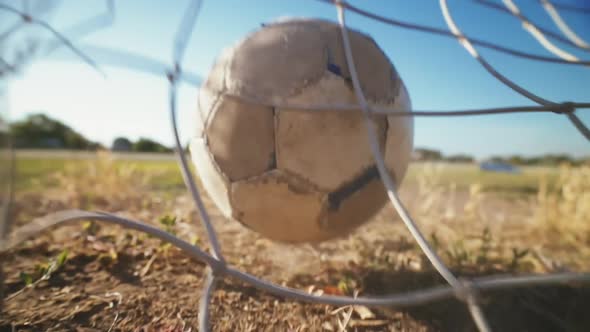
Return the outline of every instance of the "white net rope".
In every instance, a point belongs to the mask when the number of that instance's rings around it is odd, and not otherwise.
[[[474,0],[482,5],[514,17],[522,22],[523,28],[556,57],[543,56],[506,47],[465,35],[456,24],[446,0],[439,0],[440,10],[449,30],[399,21],[369,12],[342,0],[316,0],[334,6],[341,29],[341,36],[355,94],[359,103],[354,105],[268,105],[276,107],[305,110],[335,110],[347,112],[362,112],[366,120],[368,136],[375,162],[391,203],[426,256],[448,285],[380,297],[350,297],[326,295],[315,295],[299,290],[276,285],[234,268],[225,262],[216,233],[190,170],[179,136],[176,117],[176,95],[179,84],[187,84],[196,87],[200,84],[200,77],[182,70],[182,61],[203,1],[191,1],[178,27],[172,47],[172,64],[167,64],[143,55],[91,45],[77,46],[76,40],[92,32],[110,25],[115,21],[116,8],[114,0],[105,1],[104,12],[61,31],[56,30],[46,21],[39,17],[55,3],[40,2],[33,8],[27,0],[9,4],[0,3],[0,11],[21,19],[0,33],[0,43],[6,40],[28,25],[40,27],[51,34],[51,40],[41,44],[29,44],[10,59],[5,53],[0,60],[0,77],[9,77],[28,61],[47,55],[59,48],[66,47],[81,60],[99,72],[102,65],[119,66],[159,76],[165,75],[169,83],[169,111],[178,162],[185,183],[198,209],[200,219],[207,232],[211,247],[211,253],[148,224],[109,213],[74,210],[61,211],[35,220],[10,232],[10,218],[3,218],[0,236],[0,252],[5,251],[40,233],[57,226],[72,222],[91,220],[114,224],[150,234],[179,248],[190,257],[205,262],[208,267],[199,309],[199,331],[209,331],[209,304],[217,279],[228,277],[236,278],[266,292],[301,301],[333,305],[354,305],[403,307],[421,305],[442,299],[454,297],[464,302],[480,331],[492,331],[478,302],[478,292],[510,288],[573,282],[590,282],[590,273],[559,273],[542,275],[494,276],[465,279],[454,275],[427,241],[398,196],[396,185],[386,168],[379,147],[376,131],[370,115],[385,112],[390,116],[470,116],[511,113],[550,112],[565,115],[582,136],[590,142],[590,131],[578,117],[576,111],[590,107],[590,102],[553,102],[536,95],[503,75],[484,59],[476,48],[480,47],[531,60],[574,66],[590,66],[590,61],[582,60],[553,44],[549,37],[586,52],[590,51],[590,45],[573,31],[560,15],[558,11],[572,11],[586,15],[590,13],[588,9],[541,0],[541,4],[563,36],[543,27],[526,17],[512,0],[503,0],[503,5],[483,0]],[[353,53],[350,46],[346,20],[347,11],[393,26],[454,38],[495,78],[516,92],[540,105],[530,106],[449,111],[425,111],[417,110],[410,112],[373,109],[366,101],[357,76]],[[258,99],[247,102],[262,103]]]

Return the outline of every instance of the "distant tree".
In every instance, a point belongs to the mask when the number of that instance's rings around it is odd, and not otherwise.
[[[133,143],[128,139],[124,137],[117,137],[113,142],[111,148],[112,151],[132,151],[133,147]]]
[[[464,154],[459,154],[455,155],[452,155],[445,158],[445,160],[454,163],[472,163],[474,162],[474,158],[471,156]]]
[[[526,159],[521,156],[517,155],[514,155],[507,158],[507,162],[514,165],[525,165],[526,163]]]
[[[437,161],[442,159],[442,154],[440,151],[436,150],[429,149],[423,148],[416,148],[414,151],[417,160],[428,161]]]
[[[153,140],[146,138],[140,138],[138,141],[133,144],[133,150],[139,152],[170,152],[173,150]]]
[[[524,159],[524,164],[527,165],[537,165],[541,164],[542,157],[529,157]]]
[[[488,160],[488,162],[499,163],[505,163],[506,161],[506,159],[500,156],[491,156]]]
[[[105,145],[104,147],[101,143],[95,142],[90,142],[88,146],[88,150],[93,150],[93,151],[105,149]]]
[[[543,156],[540,161],[540,164],[550,166],[554,166],[565,163],[572,164],[573,164],[575,160],[570,156],[563,154],[550,154]]]
[[[10,130],[14,140],[14,146],[17,148],[45,148],[49,149],[53,148],[74,149],[96,149],[102,147],[97,143],[89,140],[68,126],[42,113],[30,115],[24,120],[15,122],[10,125]]]
[[[526,157],[518,155],[514,155],[507,157],[497,156],[493,156],[487,161],[498,163],[508,164],[522,166],[531,166],[535,165],[552,166],[556,166],[561,164],[566,163],[574,165],[579,165],[584,162],[584,158],[576,159],[566,154],[546,154],[546,155]]]

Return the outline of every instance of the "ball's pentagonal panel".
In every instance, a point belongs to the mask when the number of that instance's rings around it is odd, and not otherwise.
[[[366,125],[363,115],[356,112],[307,112],[295,110],[282,110],[277,110],[276,146],[277,160],[277,168],[294,173],[326,191],[335,191],[359,175],[370,166],[374,164],[368,140]],[[385,142],[386,120],[383,116],[374,120],[377,126],[380,143],[383,148]]]
[[[384,159],[389,171],[393,173],[397,186],[400,185],[409,164],[413,147],[414,133],[414,124],[413,117],[409,116],[390,116],[388,119],[388,128]],[[398,95],[394,104],[391,108],[397,111],[404,111],[411,112],[411,103],[408,92],[402,82]]]
[[[274,170],[257,177],[232,183],[231,188],[231,198],[233,209],[233,217],[251,229],[270,239],[287,242],[301,242],[313,240],[320,232],[319,220],[325,209],[325,195],[313,189],[313,187],[303,181],[278,170]]]
[[[224,95],[216,104],[205,129],[208,140],[209,148],[216,162],[224,174],[231,182],[262,174],[270,168],[274,168],[275,162],[274,147],[275,143],[274,132],[274,115],[271,107],[245,103]]]
[[[367,171],[357,189],[353,191],[344,192],[340,191],[333,192],[328,195],[328,208],[323,223],[324,229],[329,230],[331,236],[344,235],[348,233],[368,220],[369,220],[381,210],[387,201],[387,197],[376,167],[371,167]]]
[[[324,40],[316,23],[306,24],[295,24],[281,23],[271,25],[252,34],[237,46],[226,72],[226,82],[229,93],[264,100],[275,100],[296,94],[306,85],[318,80],[322,76],[327,63]]]
[[[359,81],[366,99],[373,102],[386,103],[393,102],[397,93],[399,78],[397,73],[394,67],[387,57],[371,37],[354,30],[348,28],[348,34],[355,66]],[[348,79],[352,77],[347,63],[344,50],[341,30],[339,26],[331,23],[325,23],[332,26],[326,32],[331,70],[340,71],[342,76]]]
[[[230,218],[231,216],[232,207],[229,200],[229,182],[224,177],[218,166],[215,163],[211,155],[208,147],[204,139],[197,137],[192,140],[189,149],[190,149],[191,157],[197,173],[203,186],[212,200],[221,212],[226,218]]]

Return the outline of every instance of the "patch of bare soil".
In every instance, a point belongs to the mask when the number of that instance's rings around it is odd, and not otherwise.
[[[3,254],[1,258],[5,276],[4,302],[0,318],[0,331],[197,331],[198,306],[205,270],[205,264],[190,259],[178,250],[142,234],[112,226],[98,226],[89,223],[59,228]],[[270,242],[236,224],[213,215],[226,259],[234,266],[265,279],[299,289],[330,294],[377,296],[414,290],[444,284],[419,251],[399,221],[391,223],[392,211],[387,210],[349,237],[315,246],[292,246]],[[352,308],[302,303],[263,292],[233,279],[226,278],[217,284],[211,307],[211,322],[214,331],[339,331],[342,325],[345,331],[476,331],[464,304],[453,299],[407,308]],[[582,285],[564,286],[527,288],[481,294],[483,309],[495,331],[590,331],[590,288]],[[155,195],[140,199],[135,198],[125,202],[127,215],[164,227],[159,221],[164,214],[177,217],[171,230],[181,237],[207,248],[206,236],[197,222],[196,213],[186,194],[169,201]],[[470,276],[536,269],[532,257],[515,262],[499,260],[490,255],[476,265],[470,260],[481,252],[475,251],[465,259],[452,255],[448,259],[460,274]],[[82,204],[34,194],[18,196],[14,215],[17,225],[37,216]],[[92,201],[92,208],[116,212],[121,203],[113,204],[105,200]],[[43,271],[66,254],[67,258],[42,280]],[[511,202],[494,200],[494,211],[509,209]],[[441,252],[459,251],[444,243]],[[433,230],[437,225],[423,225]],[[473,226],[475,233],[483,227]]]

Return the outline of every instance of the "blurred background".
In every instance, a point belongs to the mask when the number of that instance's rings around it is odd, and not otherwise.
[[[100,64],[106,77],[75,58],[71,51],[63,47],[32,62],[11,82],[8,95],[12,121],[22,121],[32,114],[44,114],[67,125],[90,141],[110,148],[117,137],[124,137],[134,142],[141,138],[151,139],[166,146],[171,146],[172,140],[167,112],[167,82],[164,75],[150,75],[125,68],[125,64],[132,64],[134,59],[93,51],[92,46],[106,47],[122,52],[131,52],[166,63],[171,63],[173,37],[188,1],[177,1],[172,4],[158,1],[117,1],[114,23],[73,42]],[[448,110],[533,105],[531,101],[515,93],[490,76],[454,39],[393,27],[350,13],[347,18],[350,26],[372,35],[393,62],[407,85],[415,110]],[[549,154],[565,154],[575,158],[587,157],[589,149],[584,138],[575,131],[565,117],[552,114],[514,114],[485,117],[416,119],[416,147],[438,150],[445,156],[465,154],[479,160],[495,156],[519,155],[527,157]],[[230,3],[223,1],[204,2],[184,60],[184,71],[205,79],[215,58],[221,51],[264,23],[283,16],[307,16],[335,20],[335,10],[330,4],[314,1],[257,1]],[[521,59],[481,48],[481,53],[502,73],[537,94],[553,101],[582,101],[588,98],[590,71],[580,66],[552,64]],[[453,16],[465,34],[533,53],[551,55],[524,30],[518,20],[508,14],[472,1],[451,3]],[[363,9],[404,21],[447,29],[437,3],[425,1],[377,1],[359,4]],[[64,1],[42,15],[60,32],[106,11],[105,1]],[[180,90],[179,117],[183,139],[188,140],[196,128],[196,86],[185,86]],[[530,20],[557,32],[547,14],[536,0],[518,1],[521,9]],[[562,11],[572,29],[583,36],[590,28],[587,14]],[[42,27],[29,27],[20,32],[39,39],[52,37]],[[17,15],[3,13],[2,26],[10,26],[20,19]],[[566,50],[583,58],[589,53],[559,43]],[[589,112],[579,111],[580,116],[586,123],[590,122]],[[46,3],[31,1],[31,6]],[[115,61],[116,67],[107,65]]]

